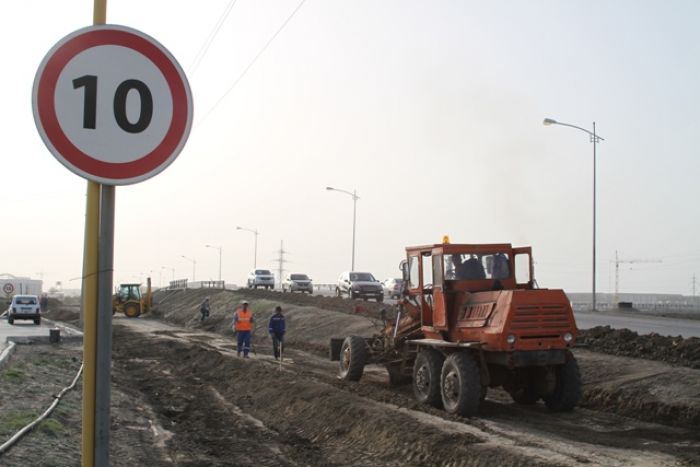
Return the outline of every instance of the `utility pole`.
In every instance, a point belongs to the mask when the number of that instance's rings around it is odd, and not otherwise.
[[[281,244],[280,249],[276,253],[280,254],[276,261],[278,264],[278,269],[279,287],[282,288],[283,274],[285,270],[283,265],[288,261],[283,257],[290,252],[285,251],[283,245],[283,240],[281,240]]]
[[[627,260],[619,259],[617,249],[615,252],[615,288],[614,301],[613,306],[617,306],[619,297],[619,265],[622,263],[632,264],[639,263],[660,263],[663,261],[656,259],[637,259]]]
[[[694,308],[697,308],[696,297],[696,276],[694,273],[692,282],[693,298],[692,303]]]

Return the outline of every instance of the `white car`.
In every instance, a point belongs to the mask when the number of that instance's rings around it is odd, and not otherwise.
[[[403,283],[403,279],[399,278],[388,278],[381,284],[383,285],[385,294],[389,296],[389,298],[394,298],[399,299],[402,291]]]
[[[39,325],[41,321],[40,303],[37,295],[15,295],[12,299],[11,303],[8,309],[8,324],[13,324],[15,320],[19,319],[28,320],[33,320],[35,324]]]
[[[298,291],[299,292],[313,294],[313,287],[312,280],[305,274],[296,273],[292,273],[287,276],[284,281],[282,285],[282,292],[294,292]]]
[[[273,275],[270,270],[260,269],[256,269],[251,271],[248,277],[247,282],[247,288],[254,288],[263,287],[267,289],[274,289],[275,280]]]

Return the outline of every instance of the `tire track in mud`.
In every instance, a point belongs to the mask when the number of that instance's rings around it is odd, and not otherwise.
[[[128,383],[135,384],[145,392],[163,418],[164,427],[176,433],[168,446],[174,459],[200,459],[211,461],[212,465],[245,464],[250,461],[258,465],[572,465],[683,465],[684,461],[653,444],[651,448],[624,440],[624,436],[605,429],[597,431],[595,425],[607,415],[579,411],[562,416],[489,402],[485,403],[485,418],[461,419],[433,409],[419,407],[406,388],[388,389],[380,371],[370,370],[361,383],[347,383],[336,379],[329,363],[303,352],[288,352],[298,364],[285,364],[282,372],[265,358],[243,360],[227,355],[234,349],[229,339],[184,331],[158,331],[162,339],[143,336],[120,329],[118,338],[129,351],[120,353],[118,359],[131,373]],[[157,364],[143,366],[134,371],[142,352]],[[251,444],[264,447],[254,456],[239,449]],[[695,445],[688,454],[690,459],[699,459],[696,439],[686,443]],[[216,434],[202,441],[192,430]],[[153,383],[152,376],[159,373],[168,380]],[[212,419],[215,414],[229,422],[223,425]],[[161,394],[165,387],[178,389]],[[263,426],[250,423],[250,416]],[[191,453],[183,457],[182,448]],[[197,443],[187,443],[193,436]],[[169,419],[175,426],[167,427]]]

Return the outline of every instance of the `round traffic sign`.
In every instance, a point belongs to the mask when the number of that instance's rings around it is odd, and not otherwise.
[[[3,286],[3,291],[7,294],[11,294],[14,290],[14,285],[11,283],[5,283]]]
[[[77,30],[60,40],[48,53],[39,66],[34,82],[32,100],[35,123],[44,142],[52,154],[70,170],[90,180],[109,185],[122,185],[140,182],[159,173],[172,163],[184,146],[191,128],[193,108],[190,88],[183,70],[171,54],[157,41],[144,33],[127,27],[114,25],[98,25]]]

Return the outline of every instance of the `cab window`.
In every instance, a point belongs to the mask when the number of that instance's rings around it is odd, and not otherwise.
[[[409,289],[415,289],[419,287],[419,260],[418,256],[410,256],[409,259]]]

